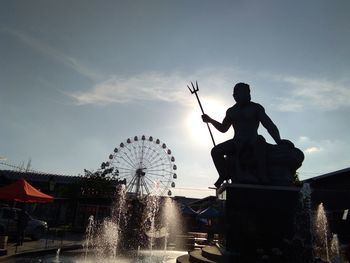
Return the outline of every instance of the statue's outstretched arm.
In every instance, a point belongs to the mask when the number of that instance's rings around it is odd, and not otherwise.
[[[229,118],[225,117],[222,123],[219,122],[211,118],[206,114],[205,113],[202,117],[203,122],[210,123],[219,131],[223,133],[228,132],[226,131],[230,128],[231,124],[228,119]]]

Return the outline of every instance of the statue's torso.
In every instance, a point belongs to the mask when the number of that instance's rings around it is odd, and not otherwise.
[[[260,120],[259,119],[259,111],[264,108],[260,105],[254,102],[250,102],[245,105],[240,105],[236,104],[232,107],[227,110],[226,116],[232,125],[235,132],[234,139],[240,142],[244,142],[253,143],[257,140],[258,136],[257,130],[258,130]]]

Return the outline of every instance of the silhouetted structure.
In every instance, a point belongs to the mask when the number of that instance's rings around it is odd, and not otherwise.
[[[226,180],[230,179],[235,183],[246,183],[276,185],[291,185],[296,169],[300,167],[304,157],[303,152],[294,147],[293,143],[287,140],[282,140],[277,127],[265,112],[264,108],[259,104],[251,101],[250,88],[248,84],[244,83],[239,83],[234,86],[233,92],[233,96],[236,102],[233,106],[226,111],[226,116],[221,123],[211,118],[207,114],[202,115],[203,122],[211,123],[217,130],[224,133],[232,126],[235,132],[233,139],[227,141],[217,145],[212,149],[211,153],[214,163],[219,174],[219,178],[214,185],[218,187]],[[258,128],[260,123],[264,126],[278,145],[267,144],[263,136],[257,134]]]

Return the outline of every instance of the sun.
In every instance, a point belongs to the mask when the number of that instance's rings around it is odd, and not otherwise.
[[[186,126],[188,130],[188,134],[189,134],[193,142],[203,145],[212,145],[211,137],[206,124],[202,121],[201,117],[202,113],[198,105],[195,105],[198,107],[193,108],[188,114],[186,121]],[[227,104],[219,100],[215,99],[211,99],[203,99],[202,103],[205,113],[209,115],[212,118],[220,122],[222,122],[226,112],[227,108]],[[216,143],[221,142],[229,137],[233,138],[232,137],[232,132],[228,131],[226,135],[219,132],[210,124],[210,128],[213,134]]]

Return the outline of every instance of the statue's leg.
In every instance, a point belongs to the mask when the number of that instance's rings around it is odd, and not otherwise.
[[[258,141],[254,144],[253,148],[254,150],[254,154],[256,158],[257,170],[257,174],[258,178],[261,183],[267,183],[270,181],[267,175],[267,160],[266,145],[265,141]]]
[[[214,164],[219,174],[219,179],[215,182],[214,186],[219,187],[228,176],[227,177],[227,172],[225,159],[225,155],[233,154],[235,151],[235,144],[232,139],[227,141],[213,147],[211,151],[211,155],[213,159]]]

